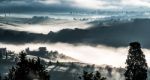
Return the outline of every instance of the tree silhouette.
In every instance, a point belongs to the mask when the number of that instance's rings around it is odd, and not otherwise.
[[[86,71],[84,71],[83,74],[82,78],[80,76],[79,79],[82,79],[83,78],[83,80],[106,80],[106,78],[101,76],[101,73],[98,71],[96,71],[95,75],[93,72],[89,73]]]
[[[0,73],[0,80],[2,80],[2,77]]]
[[[46,71],[44,66],[42,65],[40,61],[41,61],[39,57],[38,56],[37,60],[31,59],[27,59],[26,57],[26,53],[23,52],[23,50],[20,54],[20,57],[19,55],[20,60],[17,64],[16,67],[11,67],[13,68],[9,70],[8,76],[7,76],[2,80],[31,80],[35,79],[40,80],[49,80],[50,78],[50,76],[49,76],[47,71]]]
[[[145,59],[145,55],[143,53],[141,49],[140,43],[136,42],[132,42],[134,43],[130,43],[130,47],[126,62],[127,66],[126,67],[127,71],[126,69],[124,76],[125,74],[125,79],[128,80],[146,80],[147,78],[147,71],[148,67]]]
[[[22,51],[19,56],[20,60],[21,61],[17,63],[17,68],[16,66],[17,69],[15,71],[15,80],[19,80],[22,79],[23,80],[27,79],[27,75],[29,72],[28,62],[26,58],[26,53],[25,53]]]

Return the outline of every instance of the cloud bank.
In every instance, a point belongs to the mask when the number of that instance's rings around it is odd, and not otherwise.
[[[58,12],[75,11],[81,11],[86,10],[84,11],[93,10],[139,10],[137,11],[144,10],[149,10],[150,6],[150,1],[148,0],[1,0],[0,3],[0,8],[1,14],[5,9],[8,13],[8,11],[20,13],[21,12]]]
[[[100,26],[95,24],[95,26],[90,28],[84,29],[77,29],[79,28],[73,29],[64,29],[57,32],[52,32],[52,31],[47,34],[29,33],[27,32],[10,30],[0,29],[0,40],[1,42],[10,43],[14,43],[18,44],[27,43],[38,42],[43,43],[41,42],[55,43],[60,42],[64,43],[77,44],[86,44],[94,46],[99,45],[103,45],[115,47],[121,47],[128,46],[128,43],[135,41],[136,41],[140,42],[143,46],[145,48],[150,48],[150,43],[149,45],[150,40],[149,36],[150,30],[149,32],[150,26],[149,28],[150,22],[150,20],[148,19],[135,19],[135,20],[130,22],[124,23],[116,24],[109,26]]]

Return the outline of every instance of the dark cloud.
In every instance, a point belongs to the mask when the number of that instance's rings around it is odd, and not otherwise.
[[[150,6],[150,2],[146,0],[129,0],[131,1],[125,0],[87,0],[89,1],[85,0],[0,0],[0,13],[4,13],[4,10],[8,12],[17,13],[22,13],[29,12],[27,13],[34,12],[63,12],[80,11],[84,11],[82,12],[88,11],[86,12],[91,11],[96,9],[101,10],[135,10],[139,11],[144,10],[149,10]],[[134,3],[136,4],[131,4]]]
[[[62,0],[58,1],[60,0],[57,1],[61,4],[53,3],[48,3],[44,0],[3,0],[1,1],[0,2],[0,13],[10,12],[13,13],[26,13],[37,12],[41,13],[48,12],[64,12],[79,11],[84,11],[82,10],[86,11],[87,9],[86,10],[84,9],[72,6],[69,4],[71,2],[63,0],[61,1]]]

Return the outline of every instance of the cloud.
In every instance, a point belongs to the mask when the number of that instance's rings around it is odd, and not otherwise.
[[[103,9],[103,8],[107,9],[118,8],[114,5],[111,5],[109,2],[101,0],[55,0],[56,2],[62,5],[67,5],[71,7],[85,8],[88,9]],[[45,0],[42,2],[47,3],[48,2],[49,3],[50,1],[50,5],[52,1],[50,0]]]
[[[70,6],[83,8],[94,9],[116,9],[114,10],[118,9],[122,9],[126,8],[124,9],[133,8],[138,8],[142,7],[145,8],[149,8],[150,6],[150,1],[146,0],[55,0],[55,2],[63,5],[66,4]],[[54,1],[52,0],[42,0],[43,2],[45,1],[45,3],[48,2],[52,3]]]
[[[35,0],[35,2],[38,2],[46,4],[61,4],[61,1],[57,0]]]
[[[83,11],[83,9],[84,11],[93,10],[136,10],[134,9],[142,10],[145,9],[143,10],[148,10],[150,7],[150,1],[146,0],[1,0],[0,3],[0,10],[2,13],[2,9],[11,10],[13,11],[11,12],[38,12],[36,11],[41,12],[60,12],[65,11],[63,12],[70,11]],[[12,10],[12,9],[16,9],[17,10]],[[142,6],[142,9],[141,8]],[[85,9],[87,10],[85,10],[84,9]]]
[[[98,9],[103,6],[107,4],[107,3],[103,1],[93,0],[87,0],[89,1],[85,0],[74,0],[74,3],[76,3],[72,5],[82,7],[89,8]]]
[[[146,7],[150,8],[150,2],[149,2],[145,0],[122,0],[121,3],[122,4],[125,6],[129,6],[142,7]]]

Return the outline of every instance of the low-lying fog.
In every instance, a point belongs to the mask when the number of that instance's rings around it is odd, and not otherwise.
[[[0,14],[0,28],[7,29],[9,29],[19,31],[25,31],[35,33],[41,33],[46,34],[50,32],[51,31],[55,32],[59,31],[63,29],[76,29],[74,28],[84,29],[88,28],[92,26],[92,25],[87,23],[89,22],[88,20],[92,21],[98,19],[102,19],[107,17],[109,16],[103,15],[97,15],[93,14],[89,15],[85,14],[69,14],[63,13],[65,14],[59,14],[56,13],[52,14],[46,14],[42,15],[36,14],[13,14],[9,15],[7,13],[5,17],[5,14]]]
[[[0,28],[7,29],[9,29],[19,31],[25,31],[35,33],[41,33],[46,34],[50,32],[51,31],[55,32],[59,31],[63,29],[76,29],[74,28],[84,29],[88,28],[92,25],[86,23],[85,21],[81,21],[67,20],[48,20],[50,21],[41,22],[37,24],[22,24],[10,23],[13,25],[5,24],[4,24],[0,22],[0,26],[1,24]]]
[[[92,46],[79,44],[75,46],[75,45],[68,44],[64,43],[58,43],[54,44],[44,43],[32,44],[34,43],[22,45],[16,45],[0,43],[0,47],[5,47],[9,50],[11,50],[17,52],[17,53],[21,51],[22,50],[23,50],[28,47],[32,50],[37,50],[39,46],[40,47],[47,47],[48,50],[56,50],[60,53],[62,53],[66,55],[74,58],[79,60],[83,62],[92,64],[101,65],[105,64],[114,66],[115,67],[123,67],[125,66],[125,62],[127,57],[128,49],[128,47],[123,47],[117,48],[109,47],[101,45],[94,47]],[[150,67],[150,50],[146,49],[143,49],[143,51],[146,56],[147,62]]]

